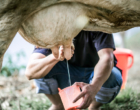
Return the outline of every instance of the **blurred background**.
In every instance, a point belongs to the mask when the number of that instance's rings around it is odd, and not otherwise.
[[[50,106],[50,102],[48,100],[43,94],[37,95],[35,89],[35,85],[34,87],[33,81],[28,81],[24,75],[25,69],[31,54],[32,54],[34,47],[34,45],[30,44],[26,41],[17,33],[11,44],[5,54],[3,62],[3,66],[0,75],[0,110],[45,110]],[[134,92],[140,93],[140,57],[140,31],[140,27],[137,27],[124,32],[118,33],[114,33],[114,39],[116,47],[128,48],[129,49],[133,51],[134,57],[134,63],[132,67],[128,72],[128,76],[127,81],[126,88],[131,88],[131,91],[136,91]],[[140,110],[137,107],[136,110]],[[128,107],[127,110],[129,110]]]

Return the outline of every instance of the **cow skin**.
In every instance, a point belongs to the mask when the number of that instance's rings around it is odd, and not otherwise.
[[[0,0],[0,60],[2,60],[4,54],[11,42],[18,30],[23,38],[34,45],[44,48],[51,48],[54,54],[53,48],[60,45],[64,45],[64,47],[68,47],[72,44],[72,40],[81,30],[94,31],[100,31],[108,33],[113,33],[127,30],[131,28],[140,26],[140,0]]]

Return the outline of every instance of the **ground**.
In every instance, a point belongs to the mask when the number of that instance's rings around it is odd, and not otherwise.
[[[129,69],[128,76],[127,85],[125,86],[130,87],[138,92],[140,92],[140,85],[139,87],[140,81],[140,59],[139,55],[140,57],[140,52],[137,50],[133,50],[134,56],[134,64],[130,70]]]
[[[1,76],[0,79],[0,103],[1,105],[0,110],[47,110],[51,104],[46,97],[42,94],[39,95],[35,93],[35,89],[32,85],[32,82],[34,81],[28,81],[26,77],[24,76],[15,76],[6,78]],[[140,110],[139,106],[140,100],[139,96],[137,96],[140,91],[140,85],[139,87],[140,81],[140,60],[139,58],[140,54],[138,50],[133,50],[134,56],[134,63],[133,67],[129,70],[128,74],[128,78],[125,91],[121,91],[119,98],[116,99],[112,104],[113,105],[108,105],[104,107],[102,107],[102,110],[118,110],[117,106],[118,107],[120,107],[120,109],[121,110]],[[120,102],[123,103],[123,105],[120,106]],[[111,106],[114,106],[114,109],[111,108]],[[125,104],[127,104],[125,107],[124,107],[124,103]],[[123,109],[126,107],[127,105],[127,109]],[[130,89],[128,88],[132,88],[132,90]],[[115,106],[114,104],[115,102]],[[128,102],[129,104],[128,106]],[[115,107],[116,105],[116,109]]]

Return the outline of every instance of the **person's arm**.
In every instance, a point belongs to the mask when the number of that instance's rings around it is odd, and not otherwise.
[[[58,61],[53,55],[53,54],[48,55],[47,57],[44,55],[40,53],[34,53],[31,55],[31,59],[30,59],[28,64],[26,68],[25,74],[26,76],[29,80],[34,79],[38,79],[43,77],[48,74],[48,73]]]
[[[109,77],[111,73],[111,71],[114,65],[114,62],[113,49],[109,48],[105,48],[107,49],[102,49],[98,51],[99,59],[99,60],[94,69],[94,75],[91,85],[95,88],[96,88],[97,91],[95,92],[98,92],[102,86]]]
[[[49,73],[50,71],[56,64],[57,63],[60,61],[63,61],[64,60],[63,53],[63,48],[62,46],[59,50],[59,57],[57,58],[55,58],[53,54],[48,55],[47,57],[44,55],[40,53],[33,53],[30,58],[30,59],[26,68],[25,74],[26,76],[29,80],[34,79],[38,79],[43,77]]]
[[[82,90],[81,94],[80,94],[75,98],[73,102],[75,102],[81,98],[82,97],[83,97],[83,101],[79,107],[76,108],[79,109],[84,109],[88,107],[95,98],[95,96],[105,82],[109,77],[111,73],[111,71],[114,65],[113,58],[114,60],[113,53],[113,49],[109,48],[104,48],[106,49],[102,49],[98,51],[99,59],[99,60],[94,69],[94,76],[91,84],[88,84],[80,82],[76,82],[75,85],[81,86]]]

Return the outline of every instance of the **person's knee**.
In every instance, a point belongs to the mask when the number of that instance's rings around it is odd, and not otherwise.
[[[108,103],[112,101],[118,94],[121,88],[122,84],[122,78],[121,73],[115,66],[112,70],[110,77],[108,79],[103,85],[99,91],[96,95],[95,97],[97,102],[102,103]]]
[[[102,87],[109,88],[113,88],[117,86],[121,87],[122,83],[122,79],[121,72],[119,71],[120,70],[115,67],[114,66],[111,72],[110,76],[107,80],[103,85]]]
[[[111,102],[117,95],[119,93],[120,89],[120,88],[121,87],[117,86],[113,88],[107,88],[101,87],[101,88],[98,92],[95,97],[97,102],[104,104],[107,103]]]
[[[58,85],[57,81],[53,78],[49,78],[51,79],[45,79],[39,80],[41,79],[35,79],[35,82],[37,87],[36,90],[37,88],[37,93],[51,94],[57,94],[58,92]]]

